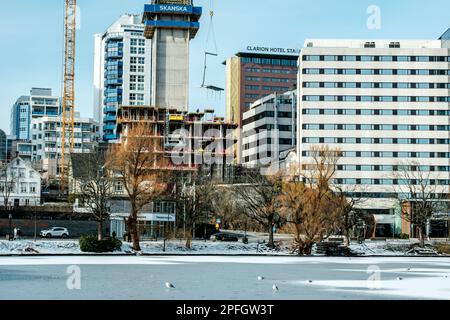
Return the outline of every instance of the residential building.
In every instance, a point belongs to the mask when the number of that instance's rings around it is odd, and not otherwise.
[[[31,121],[33,119],[45,116],[58,116],[60,109],[60,98],[52,95],[52,90],[47,88],[32,88],[29,96],[23,96],[19,97],[12,107],[11,112],[10,126],[12,135],[16,136],[17,140],[31,140]]]
[[[358,206],[366,212],[374,214],[378,223],[377,234],[387,236],[401,233],[398,194],[408,194],[405,184],[416,184],[417,180],[399,179],[399,171],[405,169],[413,175],[420,170],[429,178],[429,185],[436,188],[435,199],[448,198],[450,179],[450,144],[449,140],[450,118],[449,70],[450,54],[447,32],[440,40],[306,40],[301,56],[298,84],[299,109],[298,126],[298,155],[300,163],[304,165],[311,163],[311,149],[315,146],[325,146],[342,151],[342,156],[338,165],[335,182],[350,193],[363,199]]]
[[[168,109],[173,109],[184,112],[187,112],[189,108],[189,55],[190,41],[194,39],[200,27],[199,20],[202,14],[202,8],[194,6],[193,0],[152,0],[151,4],[145,5],[142,22],[145,24],[145,38],[152,40],[152,49],[146,56],[151,57],[152,65],[152,89],[151,106]]]
[[[295,147],[297,136],[297,93],[295,90],[280,94],[274,93],[256,101],[251,105],[250,109],[243,114],[242,139],[242,164],[248,166],[258,166],[269,167],[273,165],[278,165],[280,158],[280,154]]]
[[[109,141],[118,140],[117,125],[117,111],[121,105],[149,105],[151,96],[151,69],[152,63],[151,56],[151,41],[144,38],[144,26],[141,21],[141,15],[124,14],[103,33],[95,35],[94,80],[94,118],[101,126],[102,140]]]
[[[237,124],[242,128],[243,114],[250,109],[251,105],[257,100],[274,93],[283,93],[296,88],[298,67],[298,50],[292,49],[267,48],[263,47],[248,47],[246,52],[239,52],[234,56],[227,59],[224,63],[226,66],[226,119]],[[240,163],[242,156],[242,147],[239,143],[236,147],[236,161]],[[237,140],[242,143],[242,138],[238,132]]]
[[[32,168],[31,164],[20,157],[17,157],[7,164],[0,172],[0,204],[4,205],[6,200],[8,206],[33,206],[40,205],[41,200],[41,177],[38,171]]]
[[[61,117],[40,117],[32,120],[32,160],[40,165],[41,169],[47,173],[48,177],[57,177],[59,172],[61,149]],[[75,120],[74,145],[73,152],[74,154],[91,152],[99,140],[99,126],[97,122],[90,118],[81,118],[79,113],[75,113]],[[67,146],[66,154],[70,153],[70,146]]]

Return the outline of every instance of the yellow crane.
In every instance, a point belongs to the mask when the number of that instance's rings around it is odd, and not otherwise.
[[[62,118],[61,131],[61,148],[60,171],[61,180],[60,182],[61,190],[64,191],[66,184],[66,176],[67,172],[66,168],[67,162],[67,146],[69,146],[69,153],[73,153],[74,143],[74,127],[75,105],[75,67],[76,45],[76,23],[77,9],[76,0],[65,0],[65,6],[64,31],[65,35],[64,50],[63,83],[62,108],[61,113]]]

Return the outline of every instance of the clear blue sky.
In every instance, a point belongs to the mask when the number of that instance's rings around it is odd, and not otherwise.
[[[342,38],[437,39],[450,25],[450,2],[446,0],[276,0],[213,0],[216,13],[214,25],[218,46],[219,57],[210,60],[208,83],[223,87],[225,82],[225,70],[222,64],[226,57],[244,49],[248,45],[259,45],[283,47],[301,47],[305,38]],[[9,133],[9,116],[11,106],[19,95],[27,95],[31,87],[51,87],[58,95],[61,91],[62,49],[63,39],[63,0],[16,0],[12,1],[0,1],[0,111],[0,128]],[[123,13],[141,13],[146,0],[77,0],[81,10],[81,28],[78,32],[76,77],[77,109],[84,116],[92,117],[93,99],[92,77],[93,55],[93,34],[102,32]],[[191,109],[214,107],[219,115],[224,115],[225,97],[214,96],[201,89],[203,61],[209,22],[208,12],[211,0],[196,0],[195,4],[205,7],[201,30],[191,46]],[[381,9],[382,26],[381,30],[369,30],[366,26],[368,5],[377,4]]]

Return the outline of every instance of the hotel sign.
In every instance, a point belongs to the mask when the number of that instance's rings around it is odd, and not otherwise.
[[[264,53],[275,54],[299,54],[301,50],[290,48],[282,48],[272,47],[252,46],[247,46],[247,51],[252,52]]]

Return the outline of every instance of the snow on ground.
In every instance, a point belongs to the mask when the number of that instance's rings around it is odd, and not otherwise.
[[[142,254],[153,254],[206,255],[284,255],[292,255],[290,247],[290,242],[284,241],[278,249],[269,249],[264,243],[250,242],[248,245],[241,242],[230,242],[192,241],[192,249],[187,249],[184,240],[166,241],[165,251],[163,251],[164,245],[164,241],[145,241],[141,242]],[[82,254],[77,240],[40,240],[35,242],[30,240],[10,241],[0,240],[0,255],[6,255],[10,254],[19,255],[48,254]],[[368,240],[361,244],[352,243],[350,248],[355,255],[368,257],[373,256],[403,256],[405,255],[414,256],[414,254],[406,254],[417,242],[405,240],[372,241]],[[120,251],[110,254],[134,254],[130,244],[124,242]]]
[[[270,250],[265,244],[251,243],[246,245],[240,242],[229,242],[193,241],[191,249],[187,249],[185,245],[185,241],[170,241],[166,242],[165,252],[163,251],[164,245],[163,241],[141,242],[142,254],[179,254],[184,255],[207,254],[239,255],[244,254],[256,254],[264,255],[268,254],[275,255],[284,255],[289,254],[289,248],[285,247],[279,250]],[[0,255],[17,254],[23,255],[44,254],[82,254],[78,242],[69,240],[65,241],[39,240],[35,242],[30,240],[17,240],[15,241],[0,241]],[[133,253],[130,243],[123,243],[121,251],[110,254],[129,254]]]
[[[394,256],[403,255],[411,249],[415,242],[408,240],[399,240],[379,241],[375,241],[367,240],[361,244],[356,243],[352,243],[350,246],[351,251],[356,254],[366,256],[374,256],[378,255],[383,256]]]

